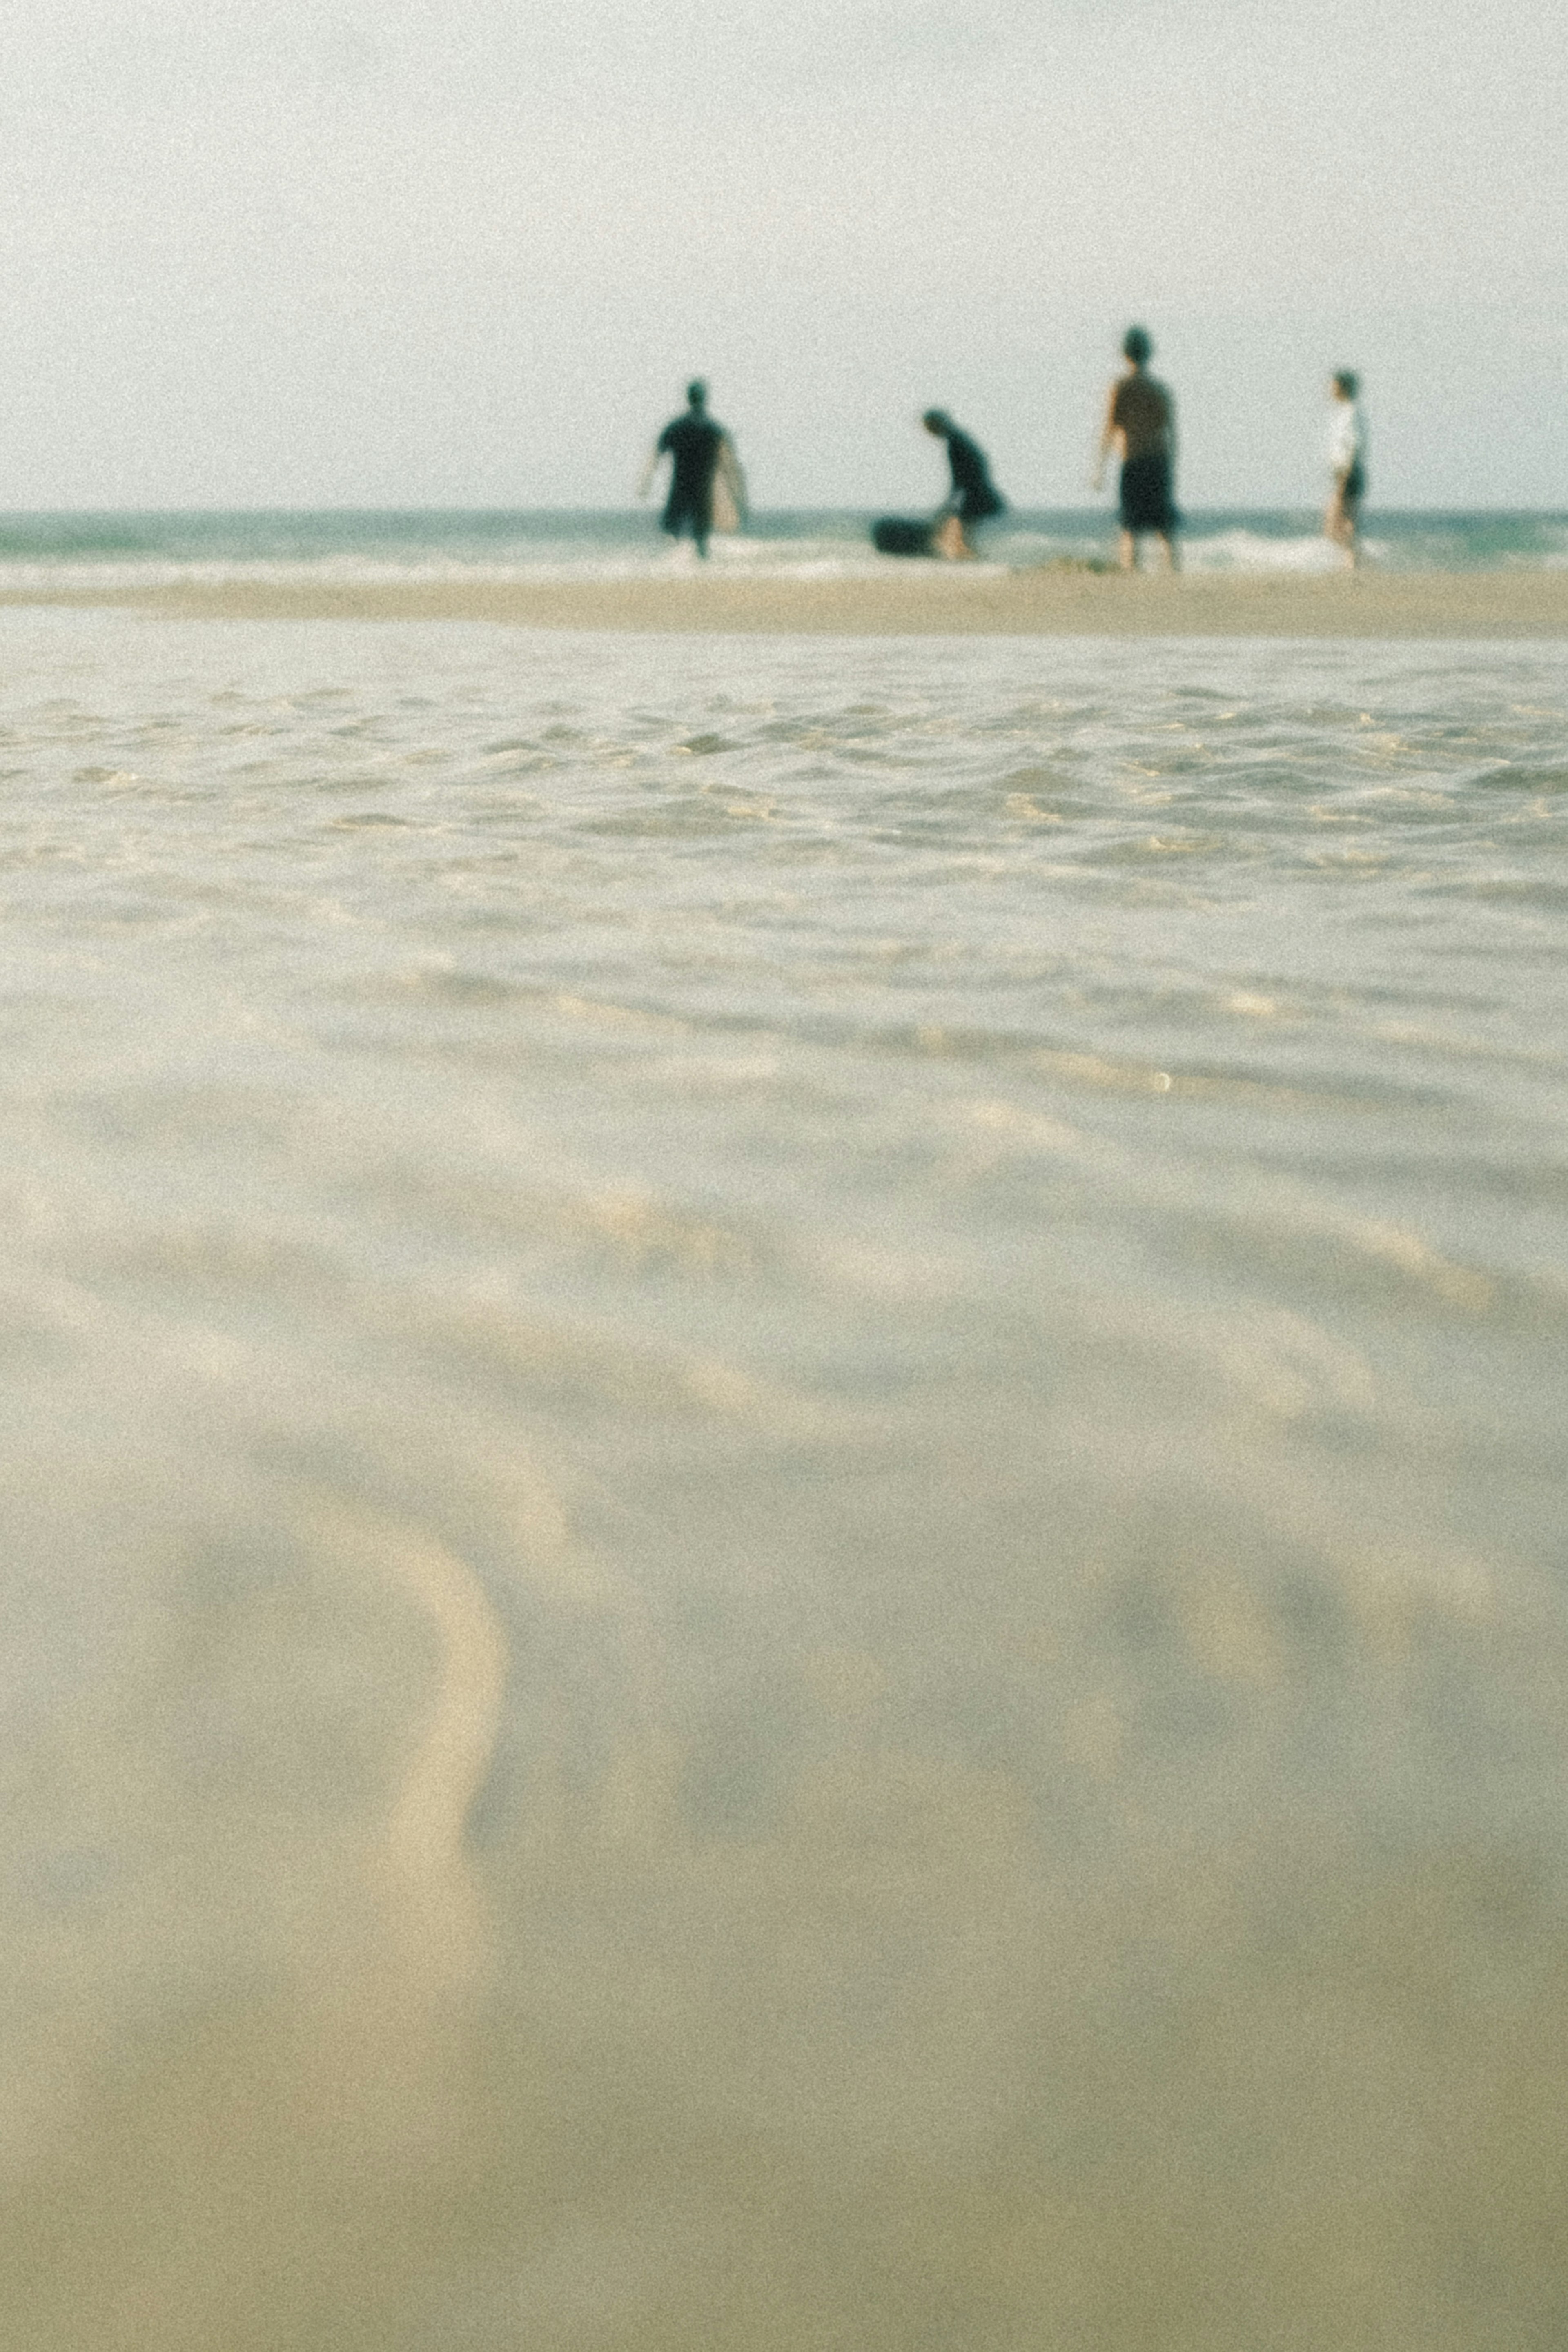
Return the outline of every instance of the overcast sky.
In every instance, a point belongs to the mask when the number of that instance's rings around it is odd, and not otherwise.
[[[1373,434],[1373,496],[1389,504],[1568,505],[1568,16],[1560,0],[1520,0],[1506,18],[1448,0],[45,0],[1,6],[4,341],[0,505],[626,504],[648,440],[694,368],[708,373],[763,505],[930,503],[941,468],[913,415],[941,402],[977,433],[1015,503],[1085,503],[1088,456],[1123,326],[1146,320],[1180,404],[1186,504],[1312,504],[1321,496],[1325,371],[1360,366]]]

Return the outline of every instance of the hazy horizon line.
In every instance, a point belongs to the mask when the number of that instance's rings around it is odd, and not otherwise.
[[[429,516],[629,517],[658,520],[658,505],[579,503],[572,505],[414,503],[407,505],[331,500],[310,504],[262,503],[31,506],[0,507],[0,520],[117,516],[294,516],[299,515]],[[1526,503],[1476,505],[1441,503],[1408,505],[1378,502],[1368,510],[1384,517],[1542,517],[1568,520],[1568,507]],[[1240,502],[1189,504],[1184,510],[1188,523],[1196,517],[1234,515],[1318,516],[1321,503],[1302,502],[1281,504]],[[752,507],[752,516],[837,515],[858,519],[883,511],[886,505],[795,502]],[[1012,517],[1070,514],[1115,521],[1117,509],[1113,499],[1092,505],[1011,502],[1005,512]]]

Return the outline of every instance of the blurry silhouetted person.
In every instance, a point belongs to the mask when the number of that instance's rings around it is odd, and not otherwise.
[[[970,534],[974,528],[1004,511],[1005,503],[991,481],[987,458],[974,441],[961,430],[942,410],[931,409],[921,419],[926,431],[945,442],[950,472],[951,492],[935,517],[931,540],[931,551],[950,559],[973,558],[976,551]]]
[[[1181,521],[1173,501],[1175,440],[1174,402],[1168,389],[1146,372],[1154,344],[1143,327],[1130,328],[1121,345],[1128,367],[1110,387],[1093,487],[1100,488],[1106,461],[1113,446],[1120,446],[1121,459],[1119,494],[1121,565],[1128,572],[1137,569],[1139,537],[1152,533],[1162,541],[1170,570],[1179,569],[1175,536]]]
[[[1332,486],[1324,520],[1325,535],[1345,552],[1351,569],[1358,565],[1360,513],[1366,488],[1366,434],[1359,403],[1360,381],[1354,371],[1338,371],[1330,381],[1333,413],[1328,452]]]
[[[745,500],[744,482],[729,434],[707,414],[707,385],[696,379],[688,387],[688,410],[664,426],[644,475],[642,495],[646,496],[659,459],[667,455],[672,463],[669,489],[661,520],[663,530],[677,538],[689,531],[700,556],[707,557],[709,537],[713,529],[738,529]]]

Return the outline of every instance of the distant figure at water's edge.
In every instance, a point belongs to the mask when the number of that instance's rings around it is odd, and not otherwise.
[[[1360,513],[1366,488],[1366,432],[1359,403],[1360,383],[1355,372],[1342,369],[1330,381],[1334,416],[1330,431],[1328,456],[1332,486],[1324,520],[1325,536],[1345,553],[1349,568],[1356,569],[1360,559],[1359,534]]]
[[[955,425],[944,410],[927,410],[920,420],[925,431],[945,443],[950,476],[950,493],[930,522],[887,517],[873,525],[872,541],[880,552],[900,556],[939,557],[949,560],[973,560],[977,552],[972,534],[978,527],[1005,510],[1005,502],[991,480],[988,459],[974,440]]]
[[[944,441],[950,471],[950,491],[932,525],[931,551],[949,560],[973,559],[977,551],[970,533],[1005,510],[1005,502],[990,478],[988,460],[974,440],[955,425],[945,411],[931,408],[921,419],[926,432]]]
[[[706,558],[710,531],[738,530],[745,504],[744,482],[731,436],[707,412],[708,385],[699,378],[689,384],[687,410],[662,429],[645,471],[640,494],[646,498],[659,460],[668,455],[671,463],[670,485],[661,520],[662,530],[678,539],[689,530],[700,557]]]
[[[1128,572],[1137,570],[1139,538],[1151,533],[1161,539],[1169,570],[1179,570],[1176,536],[1181,521],[1173,498],[1175,447],[1175,404],[1168,388],[1146,373],[1154,346],[1146,330],[1137,325],[1129,330],[1121,343],[1127,369],[1110,386],[1093,488],[1100,488],[1107,457],[1118,445],[1122,454],[1119,490],[1121,566]]]

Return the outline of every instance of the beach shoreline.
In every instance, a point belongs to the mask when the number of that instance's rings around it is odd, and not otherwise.
[[[106,585],[51,583],[0,590],[0,604],[16,607],[119,608],[180,619],[479,622],[533,629],[649,634],[1225,637],[1520,640],[1568,638],[1568,569],[1476,572],[1135,576],[1055,567],[1001,574],[931,566],[867,578],[731,577],[713,574],[545,582],[414,578],[406,582],[234,578]]]

